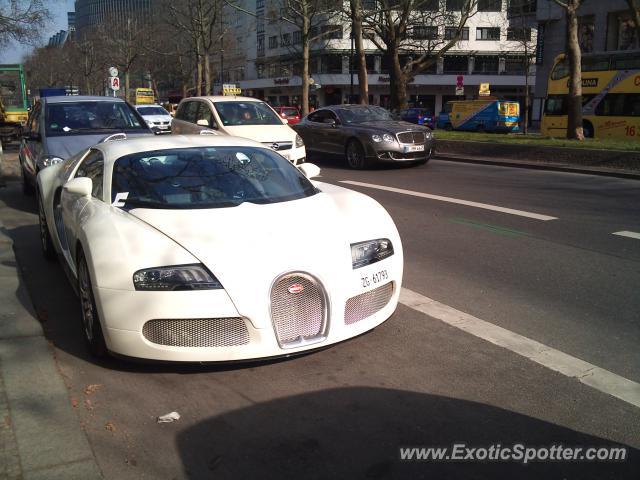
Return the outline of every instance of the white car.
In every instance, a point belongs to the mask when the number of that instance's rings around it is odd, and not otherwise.
[[[48,259],[58,256],[80,296],[84,336],[92,354],[99,356],[110,352],[124,356],[169,361],[227,361],[288,355],[333,344],[366,332],[388,319],[396,309],[403,271],[403,251],[397,228],[386,210],[368,196],[338,186],[309,180],[320,172],[312,163],[295,167],[266,146],[243,138],[220,135],[172,136],[107,141],[40,172],[37,178],[40,230],[43,252]]]
[[[255,98],[235,96],[206,96],[204,97],[192,97],[181,100],[172,123],[172,133],[177,134],[196,134],[205,129],[211,129],[223,134],[242,137],[257,141],[271,148],[295,165],[305,162],[306,153],[303,139],[287,124],[287,120],[282,118],[267,103]]]
[[[134,105],[136,109],[146,122],[149,127],[156,133],[169,133],[171,130],[171,125],[173,118],[169,112],[163,107],[159,105]]]

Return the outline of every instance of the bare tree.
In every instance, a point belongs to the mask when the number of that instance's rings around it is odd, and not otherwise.
[[[357,63],[360,103],[364,105],[368,105],[368,78],[365,52],[363,42],[363,33],[362,22],[363,12],[361,0],[350,0],[350,11],[352,20],[351,27],[351,32],[352,40],[355,44]]]
[[[50,15],[42,0],[0,0],[0,46],[5,45],[11,40],[22,43],[32,43],[40,37],[40,32]]]
[[[453,47],[461,40],[463,30],[468,20],[475,11],[477,0],[459,0],[459,12],[442,9],[438,0],[379,0],[375,9],[364,10],[363,19],[363,27],[368,33],[367,38],[382,52],[389,66],[391,102],[390,109],[397,111],[407,107],[407,86],[416,76],[436,63],[440,57]],[[443,27],[453,29],[453,34],[442,36],[439,29]],[[400,59],[401,54],[406,52],[412,55],[402,65]]]
[[[510,0],[508,5],[507,18],[500,18],[501,21],[508,24],[505,41],[501,43],[501,47],[510,52],[515,52],[518,56],[521,71],[524,76],[525,85],[524,88],[524,114],[521,113],[523,124],[523,133],[528,134],[528,116],[530,104],[530,91],[529,78],[532,73],[536,50],[536,38],[532,29],[532,25],[535,20],[535,4],[530,0]]]
[[[640,1],[636,0],[626,0],[628,7],[629,13],[634,24],[636,35],[636,42],[640,45]]]
[[[582,113],[582,97],[581,52],[578,36],[578,10],[585,0],[552,0],[564,10],[566,22],[566,53],[569,63],[569,87],[568,104],[567,139],[584,140]]]

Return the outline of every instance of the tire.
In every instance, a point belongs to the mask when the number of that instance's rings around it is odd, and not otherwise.
[[[592,124],[588,121],[584,121],[583,124],[583,134],[585,138],[594,138],[594,129]]]
[[[346,149],[346,157],[348,166],[353,169],[360,170],[366,168],[367,162],[364,149],[359,141],[353,139],[348,142]]]
[[[56,256],[55,251],[50,233],[48,227],[45,214],[44,209],[42,202],[42,198],[38,194],[38,201],[39,233],[40,233],[41,247],[43,255],[46,259],[50,261],[54,260]]]
[[[34,187],[29,181],[26,174],[25,175],[24,167],[21,166],[20,170],[21,174],[22,184],[22,188],[23,194],[27,196],[31,196],[35,194],[35,189]]]
[[[107,356],[108,352],[104,338],[100,321],[94,298],[90,275],[84,254],[80,251],[78,262],[78,290],[80,298],[81,314],[81,324],[85,343],[91,355],[97,358],[103,358]]]

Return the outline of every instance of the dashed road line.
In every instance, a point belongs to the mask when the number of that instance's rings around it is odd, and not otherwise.
[[[636,232],[628,231],[620,231],[618,232],[614,232],[613,235],[614,235],[631,238],[640,240],[640,233]]]
[[[640,408],[640,384],[631,380],[550,347],[534,340],[485,321],[441,303],[406,288],[401,288],[400,303],[446,323],[470,334],[511,351],[545,367],[569,377],[574,378],[586,385]]]
[[[544,221],[556,220],[559,218],[551,216],[530,212],[498,206],[489,204],[470,201],[450,197],[435,195],[419,192],[380,185],[366,183],[362,182],[344,180],[339,182],[341,183],[392,192],[434,200],[462,205],[504,213]]]

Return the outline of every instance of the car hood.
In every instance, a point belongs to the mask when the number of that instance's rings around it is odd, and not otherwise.
[[[351,264],[350,241],[348,237],[349,223],[329,194],[319,193],[310,197],[298,200],[264,205],[258,205],[246,202],[236,207],[193,210],[133,209],[128,212],[166,235],[199,259],[220,281],[241,315],[254,319],[269,319],[268,302],[272,283],[281,274],[292,271],[303,271],[315,276],[327,287],[340,288],[352,272]],[[266,325],[255,325],[260,329]]]
[[[142,115],[145,120],[153,122],[171,121],[172,119],[173,118],[169,115]]]
[[[120,132],[113,131],[84,135],[73,135],[49,137],[46,140],[45,154],[55,156],[66,159],[85,149],[86,149],[98,143],[107,136]],[[151,132],[146,133],[127,134],[128,137],[135,137],[145,135],[152,135]]]
[[[379,121],[373,121],[351,124],[351,126],[359,128],[375,130],[382,130],[391,133],[396,133],[408,131],[419,131],[424,132],[425,128],[408,122],[391,120],[381,120]]]
[[[224,128],[230,135],[248,138],[252,140],[264,143],[269,142],[273,142],[294,141],[295,133],[291,128],[283,124],[281,125],[253,125],[231,126],[225,126]]]

